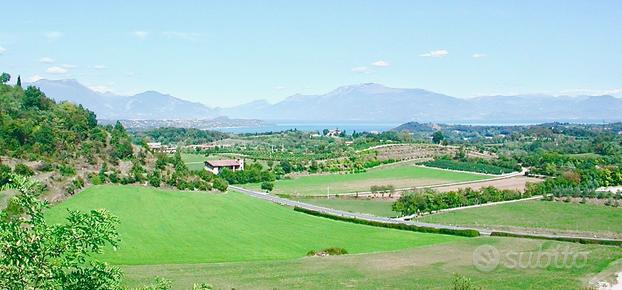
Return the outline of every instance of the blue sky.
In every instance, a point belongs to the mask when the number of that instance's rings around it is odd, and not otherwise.
[[[25,81],[38,78],[57,79],[73,78],[93,88],[124,94],[155,90],[214,106],[227,106],[259,99],[277,101],[295,93],[312,94],[324,93],[342,85],[376,82],[395,87],[418,87],[459,97],[496,94],[539,93],[560,94],[603,93],[622,94],[622,1],[303,1],[136,1],[13,1],[3,3],[0,36],[0,70],[21,75]]]

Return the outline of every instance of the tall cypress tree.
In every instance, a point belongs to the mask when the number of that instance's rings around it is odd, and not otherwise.
[[[16,85],[17,83],[17,86],[21,88],[22,86],[21,82],[21,78],[19,74],[18,76],[17,81]]]

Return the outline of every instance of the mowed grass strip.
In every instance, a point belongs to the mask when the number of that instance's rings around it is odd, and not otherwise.
[[[340,246],[351,253],[390,251],[463,239],[453,236],[419,233],[374,227],[332,220],[296,212],[291,209],[253,198],[234,192],[223,194],[170,191],[138,186],[107,186],[92,187],[51,208],[47,214],[51,222],[62,222],[67,208],[85,210],[104,208],[121,219],[119,230],[122,241],[117,251],[107,250],[103,255],[103,260],[116,264],[160,264],[183,263],[205,263],[235,261],[286,259],[306,256],[307,251]]]
[[[337,209],[354,213],[364,213],[379,216],[392,217],[396,217],[400,215],[398,212],[394,212],[392,209],[393,200],[373,199],[360,198],[356,199],[352,198],[327,198],[322,197],[318,198],[300,198],[295,200],[329,208]]]
[[[488,175],[453,171],[409,165],[403,166],[371,169],[364,173],[346,174],[314,175],[298,177],[293,179],[278,180],[275,184],[274,193],[288,194],[311,195],[334,194],[361,191],[369,191],[371,186],[376,185],[392,185],[396,188],[401,188],[459,182],[483,180],[494,176]],[[255,184],[245,185],[251,189],[259,189],[259,185]]]
[[[599,205],[541,201],[535,200],[475,208],[425,216],[417,220],[427,222],[445,224],[484,227],[493,227],[506,226],[528,228],[553,229],[571,231],[602,233],[613,233],[622,234],[622,209]]]

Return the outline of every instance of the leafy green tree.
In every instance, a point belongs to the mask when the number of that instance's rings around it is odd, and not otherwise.
[[[224,192],[227,190],[228,186],[228,185],[227,181],[221,178],[217,177],[213,179],[213,188],[214,188],[222,192]]]
[[[280,164],[282,169],[285,174],[289,173],[293,171],[293,167],[291,163],[287,160],[284,160],[280,162]]]
[[[111,154],[113,158],[118,159],[128,159],[132,157],[133,153],[132,145],[131,144],[131,140],[123,126],[119,121],[117,121],[112,131],[111,141],[110,141],[112,148],[112,152]]]
[[[46,202],[41,201],[36,197],[42,192],[42,186],[37,182],[19,175],[12,175],[11,180],[2,189],[15,189],[20,192],[10,202],[16,210],[0,212],[0,288],[5,289],[120,289],[122,273],[119,269],[98,261],[91,254],[101,253],[107,245],[116,246],[119,240],[117,232],[118,219],[104,210],[94,210],[87,213],[76,211],[69,211],[66,224],[48,225],[42,211],[49,206]]]
[[[161,176],[159,171],[157,169],[153,171],[148,177],[149,184],[154,187],[160,187],[161,180]]]
[[[435,144],[439,144],[445,139],[444,136],[441,131],[435,131],[432,135],[432,142]]]
[[[0,83],[5,84],[10,81],[11,76],[7,73],[5,73],[3,72],[0,76]]]
[[[266,181],[261,183],[261,189],[270,192],[274,189],[274,184],[275,183]]]

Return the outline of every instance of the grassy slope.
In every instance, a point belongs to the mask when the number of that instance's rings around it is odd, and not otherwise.
[[[364,173],[352,174],[337,174],[325,175],[305,176],[289,180],[280,180],[276,182],[274,193],[278,193],[308,195],[319,195],[327,193],[327,188],[330,187],[330,194],[360,191],[369,191],[371,185],[393,185],[397,188],[404,187],[445,183],[480,180],[489,178],[491,176],[486,175],[462,172],[449,171],[445,170],[412,166],[402,166],[398,167],[380,168],[370,170]],[[258,189],[259,185],[254,184],[246,186],[250,188]]]
[[[284,259],[302,257],[310,250],[335,246],[344,248],[353,253],[396,250],[462,239],[458,237],[386,229],[335,221],[295,212],[290,209],[248,197],[239,193],[215,194],[200,192],[175,192],[135,186],[100,186],[90,188],[51,209],[48,214],[51,221],[59,222],[66,213],[65,208],[80,209],[106,208],[121,219],[120,232],[122,243],[116,252],[108,251],[103,255],[104,260],[117,264],[203,263],[211,262]]]
[[[473,238],[437,245],[392,252],[332,257],[311,257],[290,260],[210,264],[129,266],[123,267],[128,286],[136,286],[150,281],[156,275],[174,280],[174,289],[186,289],[196,282],[208,282],[218,289],[331,289],[344,288],[367,289],[451,289],[452,273],[460,273],[472,279],[476,285],[488,289],[579,289],[586,278],[604,270],[614,261],[622,257],[622,248],[545,241],[504,238]],[[531,253],[535,256],[540,248],[550,251],[568,248],[570,252],[589,251],[588,261],[585,266],[571,269],[548,268],[516,269],[500,267],[489,273],[478,271],[472,264],[473,251],[479,246],[486,244],[493,245],[503,256],[509,251]]]
[[[390,200],[370,199],[361,198],[357,199],[323,198],[301,198],[300,201],[320,206],[358,213],[366,213],[381,216],[394,217],[399,216],[399,213],[392,211],[392,204],[395,202]]]
[[[521,202],[463,210],[427,216],[419,219],[421,221],[446,224],[462,225],[491,226],[499,225],[532,228],[544,228],[575,231],[598,232],[607,232],[622,233],[622,209],[588,204],[578,204],[558,202],[534,201]]]

